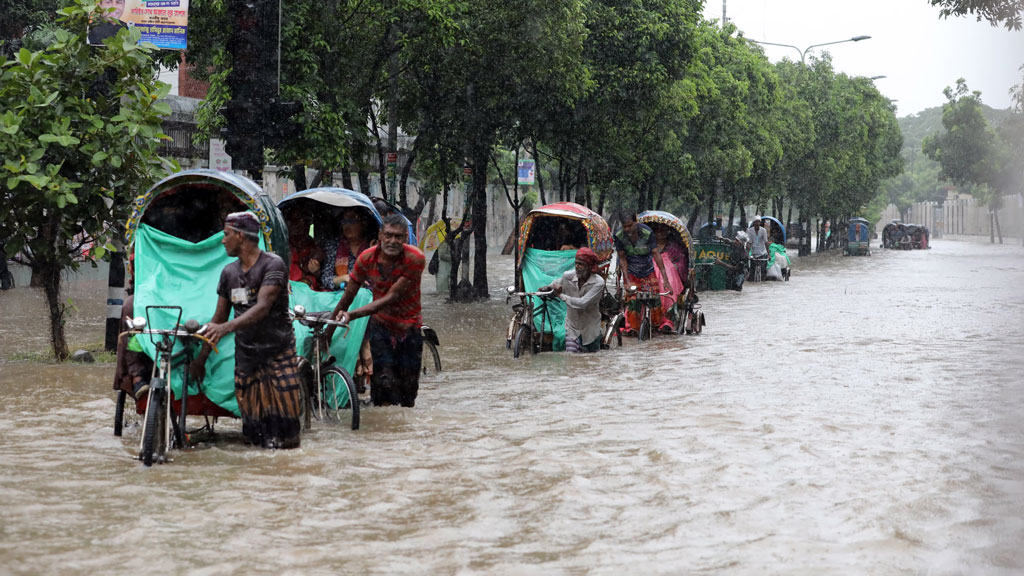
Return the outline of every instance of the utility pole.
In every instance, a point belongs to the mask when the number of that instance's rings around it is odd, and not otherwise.
[[[254,180],[261,181],[264,162],[264,148],[280,140],[295,137],[297,127],[290,118],[302,108],[297,102],[282,102],[280,96],[280,53],[281,7],[280,0],[228,0],[227,9],[233,25],[226,45],[232,56],[232,69],[227,79],[232,99],[221,111],[227,121],[227,126],[221,130],[221,137],[225,142],[225,149],[232,158],[232,166],[237,169],[246,170]]]

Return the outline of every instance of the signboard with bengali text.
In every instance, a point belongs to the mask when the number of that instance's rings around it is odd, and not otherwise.
[[[113,12],[108,15],[119,20],[115,25],[105,23],[90,27],[88,38],[89,44],[100,45],[104,39],[117,34],[120,29],[127,27],[133,27],[139,30],[141,34],[140,42],[149,42],[162,49],[183,50],[187,48],[187,40],[189,0],[101,0],[101,9],[114,8]]]

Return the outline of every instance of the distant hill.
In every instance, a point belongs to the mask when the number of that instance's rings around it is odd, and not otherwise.
[[[925,137],[934,132],[940,132],[944,130],[942,123],[942,106],[927,109],[917,114],[898,118],[898,123],[904,137],[904,144],[903,149],[905,153],[911,148],[920,153],[922,143]],[[996,127],[1012,114],[1008,109],[998,110],[982,104],[982,114],[991,126]]]

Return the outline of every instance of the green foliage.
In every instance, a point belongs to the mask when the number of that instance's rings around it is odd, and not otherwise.
[[[112,248],[111,241],[135,191],[151,183],[168,165],[155,153],[160,140],[167,138],[160,129],[161,117],[170,113],[167,103],[158,101],[169,93],[169,86],[157,81],[151,55],[152,45],[138,45],[139,32],[124,28],[101,48],[87,46],[86,33],[90,17],[96,18],[97,2],[80,0],[61,11],[53,43],[38,52],[23,48],[4,64],[0,81],[0,155],[4,160],[0,172],[0,238],[6,239],[7,255],[21,254],[34,269],[47,271],[77,268],[82,258],[81,244],[86,241],[96,242],[91,257],[101,257]],[[62,317],[63,304],[52,301],[51,306],[61,307],[57,316]]]
[[[51,28],[54,24],[57,14],[57,10],[67,4],[67,0],[10,0],[4,3],[0,20],[0,58],[10,58],[23,46],[31,47],[31,40],[26,45],[27,36]]]
[[[946,132],[929,135],[922,143],[922,150],[929,158],[938,162],[941,168],[938,176],[960,185],[968,184],[985,185],[996,188],[998,167],[996,137],[982,113],[981,92],[971,92],[963,79],[958,79],[955,91],[948,86],[944,92],[948,102],[943,105],[942,123]],[[988,194],[983,194],[982,201],[988,200]]]
[[[1001,23],[1009,30],[1020,31],[1022,24],[1022,13],[1024,13],[1024,0],[930,0],[931,5],[941,7],[940,14],[944,19],[950,16],[965,16],[969,14],[976,16],[977,21],[986,20],[993,26],[997,26]]]

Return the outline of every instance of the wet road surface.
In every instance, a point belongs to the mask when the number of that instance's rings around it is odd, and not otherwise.
[[[791,283],[748,284],[742,293],[703,293],[708,325],[702,336],[656,336],[655,341],[582,357],[550,353],[513,361],[503,342],[509,308],[502,300],[451,306],[432,293],[433,277],[424,277],[425,321],[439,331],[445,372],[422,382],[416,409],[366,409],[360,431],[325,425],[304,436],[299,451],[268,452],[244,446],[235,423],[222,421],[215,441],[175,455],[173,463],[146,468],[136,461],[138,429],[112,437],[112,365],[47,366],[11,359],[47,343],[42,296],[25,289],[0,294],[0,505],[3,511],[0,574],[255,574],[1020,574],[1024,567],[1024,279],[1024,248],[937,240],[932,251],[875,252],[871,258],[815,257],[796,260]],[[102,339],[104,276],[78,279],[70,291],[80,311],[69,327],[72,342]],[[510,257],[492,258],[491,293],[496,296],[512,280]]]

